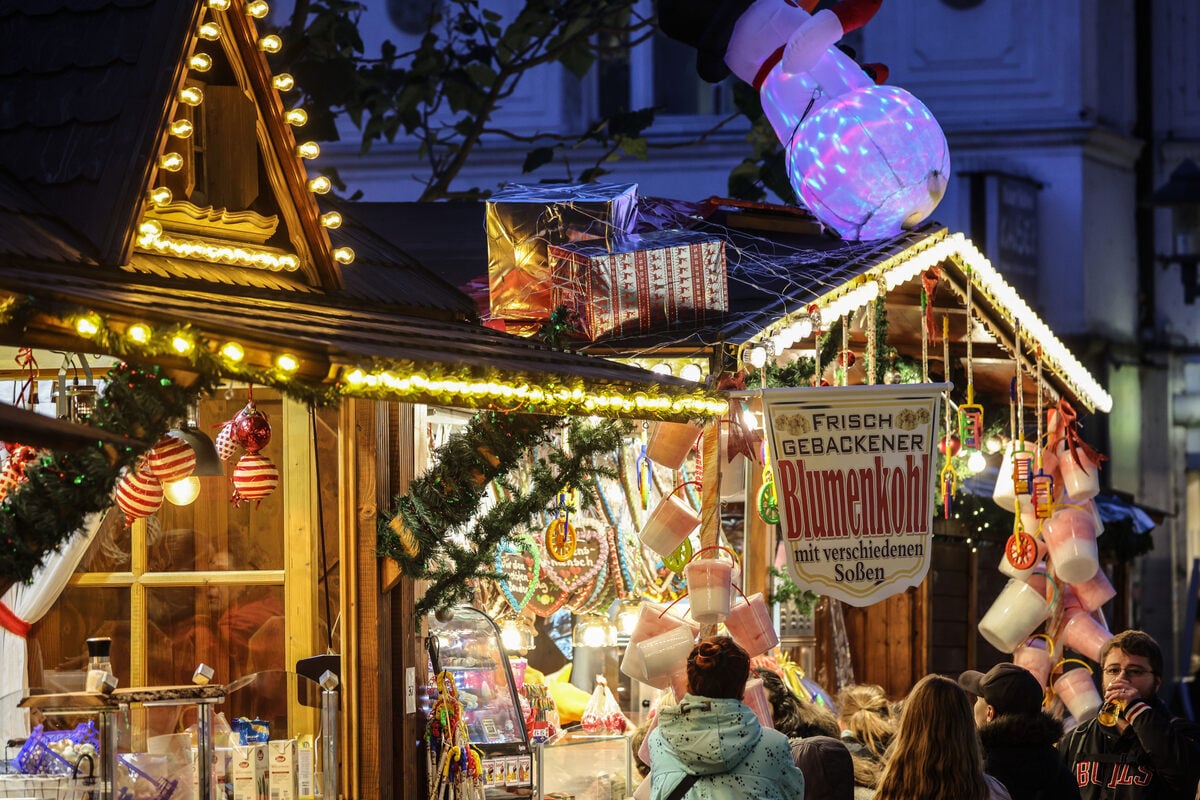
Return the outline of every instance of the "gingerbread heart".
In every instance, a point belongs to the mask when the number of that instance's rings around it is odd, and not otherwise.
[[[500,576],[496,582],[515,613],[520,613],[533,597],[538,586],[541,575],[541,552],[538,544],[529,534],[517,534],[503,540],[497,549],[495,563],[496,571]]]
[[[576,527],[577,537],[575,552],[562,562],[546,560],[544,574],[553,585],[569,596],[593,581],[608,561],[608,542],[602,525],[599,521],[576,515],[572,523]]]

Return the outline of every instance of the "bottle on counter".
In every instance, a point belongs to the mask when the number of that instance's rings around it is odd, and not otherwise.
[[[116,687],[116,679],[113,674],[110,656],[112,640],[107,637],[95,637],[86,640],[89,658],[85,686],[87,691],[109,693]]]

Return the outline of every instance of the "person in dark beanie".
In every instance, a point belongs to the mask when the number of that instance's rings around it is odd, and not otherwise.
[[[1072,773],[1060,759],[1054,747],[1063,734],[1063,723],[1042,711],[1044,691],[1037,679],[1027,669],[1011,663],[1000,663],[984,674],[970,669],[959,676],[958,684],[975,698],[975,716],[984,753],[985,771],[1005,785],[1013,800],[1079,800],[1079,789]]]

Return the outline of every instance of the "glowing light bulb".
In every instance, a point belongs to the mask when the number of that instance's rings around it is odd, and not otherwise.
[[[157,187],[148,192],[148,197],[151,203],[156,206],[164,206],[172,202],[174,196],[168,187]]]
[[[279,73],[273,77],[272,82],[275,89],[282,92],[289,91],[296,85],[293,76],[288,73]]]
[[[172,340],[172,348],[181,355],[186,355],[192,351],[194,347],[194,342],[189,338],[181,334],[176,334]]]
[[[314,193],[322,195],[328,193],[332,187],[332,181],[327,177],[322,175],[313,178],[308,181],[308,189]]]
[[[666,375],[673,374],[670,365],[665,362],[660,362],[652,367],[651,371],[657,374]]]
[[[796,329],[797,341],[806,339],[813,334],[814,326],[813,321],[810,317],[805,316],[796,323]]]
[[[231,0],[209,0],[208,5],[210,9],[218,11],[224,11],[228,10],[231,4]]]
[[[180,119],[171,123],[169,129],[170,135],[183,139],[191,137],[194,131],[192,123],[186,119]]]
[[[139,323],[130,326],[126,331],[125,334],[128,339],[142,346],[151,340],[152,334],[152,329],[147,325]]]
[[[207,72],[212,66],[213,62],[211,56],[206,53],[195,53],[189,60],[189,67],[198,72]]]
[[[296,148],[296,153],[299,157],[307,159],[316,159],[320,154],[320,147],[316,142],[310,141],[298,145]]]
[[[155,220],[145,220],[139,226],[139,234],[144,238],[151,239],[155,239],[162,235],[163,230],[161,224]]]
[[[349,264],[353,262],[355,258],[355,253],[350,247],[340,247],[333,250],[332,254],[334,258],[338,263],[345,264]]]
[[[286,353],[278,356],[275,361],[276,366],[282,371],[290,373],[296,371],[300,366],[299,361],[295,356]]]
[[[331,229],[338,229],[342,224],[343,220],[341,214],[336,211],[331,211],[320,216],[320,223],[325,227]]]
[[[90,337],[96,335],[100,329],[100,318],[94,314],[87,314],[76,319],[75,326],[76,331],[81,335],[85,337]]]
[[[184,162],[183,156],[177,152],[164,153],[159,159],[158,166],[162,169],[169,172],[176,172],[182,169]]]
[[[201,104],[203,100],[203,92],[199,87],[193,86],[188,86],[181,90],[179,94],[179,100],[183,103],[190,106],[197,106]]]
[[[162,486],[164,497],[168,502],[178,506],[184,506],[192,504],[198,497],[201,487],[199,478],[193,475],[178,480],[163,482]]]
[[[236,342],[229,342],[224,345],[220,351],[223,357],[232,362],[239,362],[244,358],[245,354],[244,348]]]
[[[748,352],[747,359],[751,366],[757,369],[763,368],[766,362],[767,353],[765,348],[756,346],[751,348]]]
[[[210,21],[200,26],[198,33],[200,37],[206,40],[213,41],[218,40],[221,36],[221,27],[215,23]]]
[[[698,382],[702,379],[703,375],[702,369],[698,364],[690,363],[683,366],[680,371],[680,377],[689,381]]]
[[[967,463],[967,469],[974,474],[980,472],[987,467],[987,461],[985,456],[980,450],[975,450],[969,457]]]
[[[285,119],[291,126],[298,127],[305,125],[308,120],[307,112],[301,108],[296,108],[286,112]]]
[[[261,38],[258,43],[259,49],[265,52],[274,54],[279,52],[282,48],[282,41],[279,36],[272,34]]]
[[[262,19],[266,17],[270,11],[268,3],[263,0],[252,0],[246,7],[246,13],[250,16],[257,19]]]

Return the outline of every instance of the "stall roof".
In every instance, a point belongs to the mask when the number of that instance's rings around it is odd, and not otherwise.
[[[868,242],[847,242],[825,235],[790,209],[757,208],[751,211],[717,198],[698,203],[642,197],[639,203],[639,230],[685,228],[708,233],[725,241],[729,284],[729,313],[702,324],[672,324],[634,335],[606,337],[583,346],[586,352],[653,363],[658,360],[704,356],[725,345],[743,351],[768,339],[817,305],[826,323],[844,313],[852,316],[850,347],[861,353],[868,341],[860,310],[882,293],[888,321],[888,344],[905,356],[920,361],[923,349],[922,273],[935,266],[939,271],[933,304],[935,335],[925,343],[932,375],[944,375],[941,317],[949,318],[950,355],[956,374],[966,374],[969,338],[971,375],[977,396],[1008,399],[1015,368],[1013,355],[1017,328],[1022,330],[1022,365],[1026,400],[1032,408],[1037,398],[1036,349],[1041,346],[1047,400],[1069,397],[1090,410],[1108,412],[1112,398],[1031,308],[965,237],[931,221],[891,239]],[[355,208],[395,241],[409,240],[416,229],[439,232],[428,246],[416,245],[409,252],[459,287],[479,278],[486,253],[482,203],[415,204],[401,203],[365,203]],[[971,290],[973,324],[964,323],[968,276]]]
[[[164,360],[313,395],[345,394],[526,410],[675,418],[709,415],[724,405],[695,384],[483,329],[470,299],[356,219],[352,209],[319,199],[320,176],[308,173],[252,17],[237,2],[226,12],[202,0],[9,0],[0,9],[0,215],[0,338],[6,343]],[[171,349],[178,333],[194,348],[182,357]],[[244,349],[240,360],[223,347],[233,340]]]

